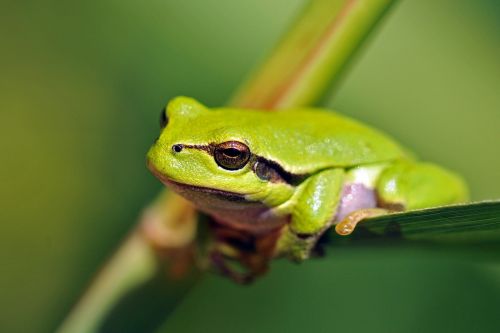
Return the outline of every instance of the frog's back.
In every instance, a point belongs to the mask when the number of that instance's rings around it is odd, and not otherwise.
[[[297,173],[307,173],[330,167],[348,167],[400,159],[406,156],[404,149],[383,133],[349,118],[330,111],[319,109],[308,109],[286,110],[273,112],[231,109],[215,109],[210,117],[211,124],[217,124],[217,118],[221,117],[226,125],[231,118],[230,124],[224,126],[223,130],[226,137],[237,137],[242,136],[249,143],[251,150],[268,159],[277,161],[290,172]]]

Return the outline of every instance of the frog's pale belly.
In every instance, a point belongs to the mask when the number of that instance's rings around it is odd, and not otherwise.
[[[236,229],[242,230],[256,234],[263,234],[282,226],[288,222],[289,216],[278,216],[272,212],[272,209],[259,202],[246,200],[244,196],[240,194],[219,190],[177,183],[170,180],[163,180],[163,182],[173,190],[195,204],[198,209],[214,218],[217,222]]]
[[[375,191],[360,183],[348,183],[343,185],[340,202],[336,214],[335,221],[340,221],[346,217],[349,214],[360,209],[373,208],[377,207],[377,200]]]

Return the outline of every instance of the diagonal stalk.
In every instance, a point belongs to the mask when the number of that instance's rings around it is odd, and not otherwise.
[[[393,0],[351,0],[341,1],[319,0],[310,2],[289,32],[266,61],[262,65],[239,90],[230,102],[231,105],[249,108],[258,108],[271,109],[312,105],[316,104],[329,87],[337,85],[343,74],[353,59],[356,52],[394,2]]]

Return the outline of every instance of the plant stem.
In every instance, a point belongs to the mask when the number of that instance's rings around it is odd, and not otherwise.
[[[240,89],[235,95],[230,104],[243,107],[260,108],[270,109],[314,105],[332,84],[336,85],[352,60],[354,55],[377,24],[394,2],[394,0],[351,0],[341,1],[320,0],[312,1],[299,18],[286,36],[258,71]]]
[[[153,275],[156,269],[155,257],[151,248],[144,238],[138,233],[134,231],[124,242],[108,263],[103,268],[98,277],[80,300],[76,308],[70,314],[59,329],[59,332],[94,332],[98,330],[98,326],[102,320],[104,316],[118,299],[131,288],[146,281],[149,277]]]

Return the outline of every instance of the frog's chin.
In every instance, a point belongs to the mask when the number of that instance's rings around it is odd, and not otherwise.
[[[207,214],[212,216],[215,220],[221,224],[244,231],[257,234],[271,230],[284,225],[287,221],[287,218],[283,216],[276,216],[272,211],[272,209],[266,206],[261,202],[253,200],[248,200],[245,194],[184,183],[173,179],[161,173],[149,162],[148,167],[157,178],[165,185],[169,188],[193,203],[198,209]]]

